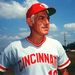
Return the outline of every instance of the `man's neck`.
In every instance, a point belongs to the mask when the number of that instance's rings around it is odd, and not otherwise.
[[[41,36],[30,34],[31,35],[27,37],[29,41],[30,41],[34,44],[38,44],[37,45],[41,43],[43,40],[44,42],[45,36]]]

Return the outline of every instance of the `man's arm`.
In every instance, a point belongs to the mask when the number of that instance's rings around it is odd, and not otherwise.
[[[67,69],[68,68],[65,68],[60,70],[62,75],[69,75],[69,73]]]

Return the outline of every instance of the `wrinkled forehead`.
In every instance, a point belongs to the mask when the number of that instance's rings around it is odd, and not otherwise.
[[[48,15],[47,11],[42,11],[40,12],[35,14],[35,16],[48,16]]]

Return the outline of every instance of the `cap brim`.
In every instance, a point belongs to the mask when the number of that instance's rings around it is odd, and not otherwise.
[[[50,16],[56,13],[56,9],[54,8],[47,8],[48,12],[49,17]]]

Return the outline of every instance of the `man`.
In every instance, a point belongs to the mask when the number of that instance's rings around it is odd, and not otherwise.
[[[69,74],[66,67],[70,64],[70,61],[65,52],[61,44],[56,40],[46,37],[47,33],[48,34],[50,26],[49,20],[49,16],[53,15],[56,11],[54,8],[49,8],[43,3],[36,3],[32,5],[28,10],[26,14],[26,20],[29,26],[30,30],[31,31],[29,36],[21,40],[16,41],[11,43],[4,51],[4,52],[1,57],[0,66],[0,71],[3,72],[4,72],[9,69],[8,68],[12,67],[13,71],[14,69],[15,75],[58,75],[58,73],[57,69],[61,69],[60,70],[62,74],[63,75],[69,75]]]

